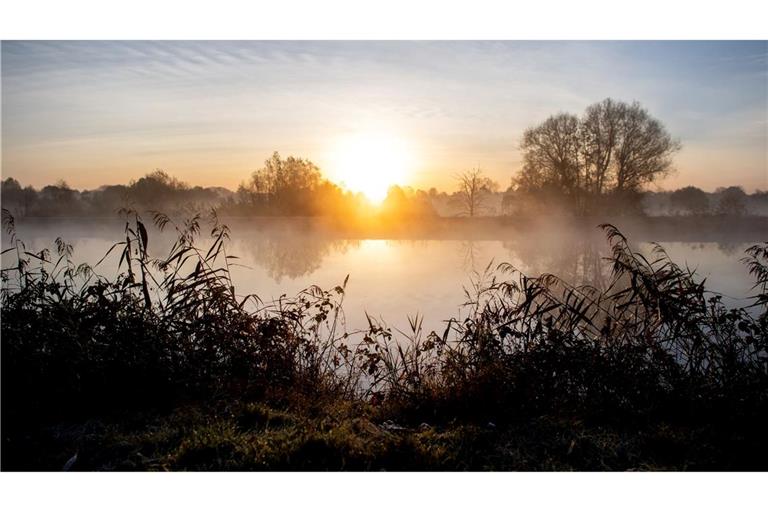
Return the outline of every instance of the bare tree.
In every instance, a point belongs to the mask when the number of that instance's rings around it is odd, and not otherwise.
[[[672,156],[682,148],[679,141],[673,139],[661,122],[650,116],[646,110],[635,101],[633,104],[624,107],[621,119],[620,142],[615,151],[616,178],[615,189],[619,191],[634,191],[640,189],[640,187],[668,174],[672,168]]]
[[[584,170],[584,188],[587,192],[599,196],[603,194],[611,179],[611,167],[616,147],[621,137],[621,121],[626,111],[626,105],[608,98],[587,108],[579,127],[579,142]]]
[[[516,180],[518,187],[524,191],[548,191],[570,197],[579,211],[585,211],[592,200],[611,194],[617,197],[625,197],[637,192],[644,186],[669,173],[672,169],[672,157],[681,147],[679,142],[671,137],[663,125],[636,102],[629,104],[608,98],[588,107],[581,119],[571,114],[561,113],[550,117],[540,124],[525,131],[520,148],[523,154],[523,168]]]
[[[516,183],[525,190],[536,189],[551,186],[566,194],[572,193],[580,187],[579,173],[579,151],[580,147],[579,132],[579,121],[577,117],[569,114],[563,113],[550,117],[541,124],[525,131],[521,145],[524,162],[522,172]]]
[[[498,184],[484,175],[480,169],[476,168],[462,173],[456,177],[459,187],[458,198],[463,214],[473,217],[481,213],[485,202],[489,195],[498,189]]]

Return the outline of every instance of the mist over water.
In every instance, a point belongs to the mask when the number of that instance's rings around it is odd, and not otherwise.
[[[279,300],[281,296],[292,297],[313,284],[327,290],[341,284],[349,274],[343,306],[349,331],[367,327],[366,313],[389,327],[408,332],[408,316],[421,315],[425,332],[444,329],[446,319],[460,315],[468,298],[466,292],[489,270],[493,271],[499,263],[508,262],[531,277],[550,272],[571,283],[605,287],[610,280],[610,267],[603,259],[607,254],[608,246],[599,228],[576,230],[553,221],[533,229],[501,228],[477,234],[462,232],[453,237],[428,233],[420,238],[354,238],[286,220],[271,220],[265,223],[238,220],[229,223],[233,235],[226,252],[237,257],[231,270],[238,295],[255,294],[264,302]],[[756,235],[734,237],[727,234],[699,236],[688,231],[679,236],[664,234],[660,244],[677,264],[695,269],[700,279],[706,279],[708,288],[723,294],[728,306],[747,306],[753,283],[740,259],[747,247],[760,241]],[[25,219],[17,222],[17,235],[32,252],[53,247],[57,236],[74,246],[74,262],[93,265],[99,262],[113,244],[123,238],[124,222],[110,219]],[[172,228],[163,232],[150,228],[149,253],[155,257],[165,257],[175,237]],[[630,231],[630,241],[635,249],[652,259],[653,244],[662,234],[646,233],[634,237]],[[104,277],[115,277],[120,253],[116,249],[95,270]],[[196,244],[206,250],[210,243],[204,228]]]

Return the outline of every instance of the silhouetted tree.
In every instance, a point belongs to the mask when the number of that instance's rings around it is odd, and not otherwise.
[[[489,194],[498,189],[498,184],[485,176],[479,168],[461,173],[456,177],[459,187],[458,198],[463,214],[473,217],[480,213]]]
[[[19,182],[13,178],[8,178],[3,180],[0,190],[0,198],[4,207],[16,215],[23,215],[27,212],[24,211],[24,192]]]
[[[620,140],[615,152],[616,189],[635,191],[648,184],[668,174],[672,168],[672,156],[682,148],[678,140],[673,139],[661,122],[650,116],[647,111],[636,102],[634,104],[623,107],[620,123]]]
[[[689,186],[677,190],[672,193],[670,197],[670,203],[673,209],[685,211],[694,214],[701,214],[706,213],[709,209],[709,199],[706,193],[697,187]]]
[[[55,184],[46,186],[39,192],[38,199],[38,207],[34,213],[46,216],[51,215],[75,215],[80,213],[79,195],[78,191],[70,188],[66,181],[62,180],[58,180]]]
[[[283,160],[276,151],[270,159],[266,160],[264,166],[253,173],[248,183],[241,185],[238,191],[238,195],[242,201],[249,203],[255,209],[264,213],[297,214],[309,214],[308,208],[313,204],[312,195],[322,184],[323,180],[318,167],[310,161],[290,156]]]
[[[719,213],[729,215],[743,215],[746,213],[747,199],[747,195],[741,187],[735,186],[719,189],[715,192],[719,194],[719,200],[717,209]]]
[[[111,214],[123,207],[128,206],[129,201],[128,196],[129,187],[124,185],[110,185],[101,187],[93,191],[89,195],[89,201],[93,212],[97,214]],[[159,208],[166,205],[155,205],[154,208]]]
[[[631,104],[608,99],[588,107],[581,119],[565,112],[552,116],[539,125],[525,131],[520,148],[523,153],[523,169],[515,181],[520,190],[529,192],[542,191],[558,194],[579,212],[584,212],[596,205],[623,205],[628,198],[635,198],[642,187],[669,173],[672,168],[672,156],[682,147],[669,134],[660,122],[652,117],[636,102]]]
[[[184,194],[190,187],[186,184],[171,176],[163,170],[158,169],[129,184],[127,193],[130,199],[142,205],[154,208],[181,200]]]
[[[382,214],[389,219],[408,218],[425,218],[435,216],[436,212],[429,198],[428,194],[421,191],[415,191],[409,187],[402,187],[397,185],[393,185],[388,189],[388,193],[380,208]]]
[[[521,144],[523,155],[523,169],[516,183],[524,190],[534,190],[550,187],[557,189],[565,195],[574,195],[582,185],[580,179],[579,153],[581,142],[579,136],[579,121],[577,117],[569,114],[562,113],[550,117],[538,126],[526,130]]]
[[[608,98],[587,108],[579,127],[578,143],[584,169],[584,189],[595,196],[601,196],[610,184],[611,178],[611,168],[614,161],[614,154],[621,138],[621,123],[626,111],[626,105]]]

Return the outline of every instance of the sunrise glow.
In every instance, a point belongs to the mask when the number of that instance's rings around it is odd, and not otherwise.
[[[375,132],[363,132],[339,138],[333,147],[328,171],[334,181],[350,191],[363,193],[371,202],[379,203],[385,199],[389,188],[396,184],[401,185],[406,183],[413,172],[414,162],[412,150],[404,141],[390,134]]]

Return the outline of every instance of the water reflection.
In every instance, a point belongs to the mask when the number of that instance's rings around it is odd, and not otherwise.
[[[423,240],[343,239],[302,227],[279,225],[268,228],[234,225],[228,254],[238,256],[240,266],[232,270],[238,294],[255,293],[266,301],[284,294],[291,297],[312,284],[328,289],[341,284],[349,273],[345,310],[352,329],[366,326],[365,313],[384,319],[389,325],[407,329],[407,315],[423,314],[425,329],[444,329],[444,320],[461,314],[461,304],[465,302],[464,288],[491,263],[508,262],[529,275],[554,274],[573,284],[606,288],[610,278],[610,263],[603,259],[610,250],[600,230],[532,229],[524,232],[502,231],[496,240],[437,239]],[[700,278],[707,278],[707,286],[733,297],[749,296],[753,282],[739,260],[745,248],[754,242],[723,240],[666,241],[661,243],[674,261],[695,268]],[[18,225],[19,237],[26,241],[28,249],[38,251],[53,244],[58,235],[75,245],[75,262],[96,263],[120,236],[124,226],[119,223],[71,222],[55,224],[46,222],[23,222]],[[158,233],[153,229],[150,233],[150,252],[157,257],[165,256],[172,243],[173,233]],[[116,270],[119,255],[114,253],[99,268],[100,273],[110,278]],[[638,238],[630,238],[634,248],[647,255],[651,255],[652,245]],[[210,241],[201,237],[198,244],[204,248]]]
[[[268,274],[276,283],[280,283],[284,278],[295,279],[311,274],[321,268],[324,259],[331,254],[345,255],[350,248],[359,248],[361,242],[357,240],[341,240],[310,236],[309,237],[283,236],[277,237],[267,236],[262,237],[239,240],[236,247],[238,251],[244,253],[245,259],[266,269]]]
[[[458,249],[460,254],[462,257],[462,262],[461,269],[467,274],[476,274],[489,263],[486,259],[480,242],[473,240],[461,240]]]
[[[508,251],[510,263],[518,264],[520,270],[531,276],[537,276],[545,273],[554,274],[572,285],[588,285],[600,289],[608,285],[611,273],[611,264],[606,258],[610,253],[608,244],[604,238],[585,236],[564,236],[556,239],[551,237],[521,238],[504,241],[503,246]]]
[[[730,241],[723,241],[721,242],[717,242],[717,246],[719,250],[728,256],[736,256],[740,257],[743,256],[743,245],[745,245]]]

